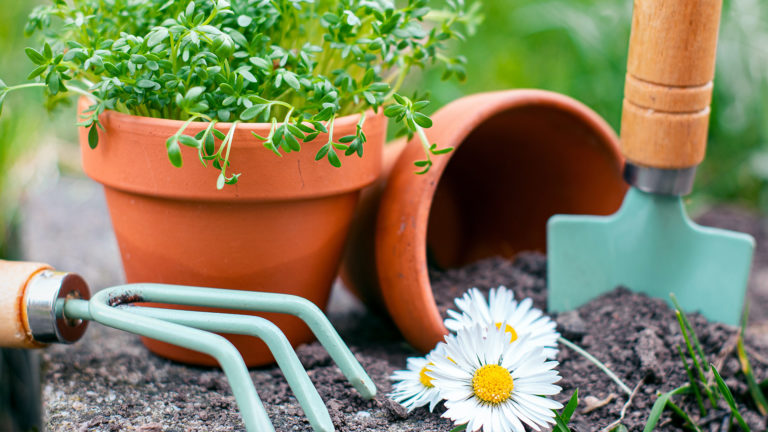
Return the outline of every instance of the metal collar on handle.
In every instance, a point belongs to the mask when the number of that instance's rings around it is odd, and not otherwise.
[[[90,291],[87,284],[78,274],[45,270],[32,277],[27,286],[25,294],[25,300],[28,325],[34,340],[41,343],[73,343],[80,339],[87,327],[87,321],[66,319],[61,312],[65,301],[72,298],[88,300],[90,296]]]
[[[625,163],[624,176],[625,181],[630,185],[644,192],[663,195],[682,196],[689,194],[692,190],[696,172],[696,166],[678,169],[663,169],[636,165],[628,161]]]

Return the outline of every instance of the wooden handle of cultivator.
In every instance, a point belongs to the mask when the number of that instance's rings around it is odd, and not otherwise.
[[[26,262],[13,262],[0,260],[0,347],[13,348],[37,348],[43,345],[34,340],[28,321],[25,295],[28,284],[34,276],[46,270],[52,269],[46,264]]]
[[[635,0],[623,108],[621,135],[622,150],[628,161],[641,166],[665,169],[677,169],[694,167],[702,161],[705,155],[715,63],[717,40],[722,0]]]

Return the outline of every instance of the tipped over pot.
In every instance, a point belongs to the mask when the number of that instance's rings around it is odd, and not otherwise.
[[[165,141],[180,128],[181,121],[141,117],[107,111],[99,118],[104,127],[98,148],[90,149],[86,130],[81,129],[82,160],[85,172],[103,185],[126,276],[127,283],[150,282],[293,294],[307,298],[323,309],[326,305],[339,263],[347,233],[361,190],[379,177],[387,121],[383,115],[368,114],[364,129],[368,139],[364,157],[345,158],[341,169],[314,160],[315,153],[329,138],[323,135],[303,145],[306,149],[278,157],[254,140],[251,131],[263,136],[269,133],[269,124],[238,124],[230,156],[231,172],[243,172],[238,183],[217,191],[216,185],[217,171],[200,165],[196,148],[182,147],[183,167],[179,169],[169,164]],[[263,342],[247,336],[231,335],[227,338],[239,349],[248,367],[270,363],[274,360]],[[181,362],[212,366],[217,364],[214,359],[196,352],[149,339],[143,339],[149,349],[162,356]],[[265,313],[260,315],[276,324],[294,346],[313,340],[312,332],[299,320],[291,316]],[[337,137],[354,133],[360,115],[337,118],[335,125]],[[193,135],[206,127],[208,123],[191,123],[186,132]],[[216,128],[226,133],[232,124],[218,123]],[[83,111],[90,104],[81,100],[79,108]]]
[[[374,309],[385,309],[406,339],[417,349],[427,352],[447,333],[434,298],[428,272],[430,264],[442,268],[460,267],[487,257],[500,256],[511,258],[521,251],[545,251],[547,219],[554,214],[610,214],[620,207],[626,188],[621,176],[623,164],[616,134],[602,118],[584,105],[566,96],[541,90],[512,90],[471,95],[448,104],[433,116],[434,126],[427,131],[430,140],[442,147],[455,147],[454,152],[434,158],[434,165],[426,175],[414,176],[414,162],[423,158],[423,151],[417,139],[400,146],[388,146],[386,159],[393,160],[380,183],[366,191],[355,221],[341,274],[347,284]]]

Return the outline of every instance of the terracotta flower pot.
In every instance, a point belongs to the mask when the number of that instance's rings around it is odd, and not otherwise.
[[[383,302],[389,314],[407,340],[417,349],[427,352],[447,333],[439,314],[428,275],[427,253],[442,268],[459,267],[489,256],[513,257],[517,252],[534,250],[545,252],[546,222],[555,213],[610,214],[620,207],[626,188],[621,176],[623,164],[616,134],[598,115],[582,104],[563,95],[539,90],[515,90],[472,95],[450,103],[433,116],[434,126],[427,131],[430,140],[441,147],[454,146],[455,152],[433,158],[435,164],[425,176],[415,176],[413,162],[424,158],[420,142],[413,140],[403,150],[380,189],[374,243],[369,237],[358,235],[352,238],[347,256],[355,256],[358,262],[375,259],[378,279],[347,270],[351,263],[347,260],[342,273],[347,283],[375,308]]]
[[[115,233],[120,249],[127,282],[151,282],[294,294],[307,298],[322,308],[326,306],[360,190],[378,179],[386,130],[386,117],[369,113],[364,127],[368,140],[363,157],[342,158],[342,169],[333,168],[327,161],[315,162],[314,155],[329,137],[322,135],[312,142],[303,144],[302,152],[285,154],[281,159],[264,148],[250,133],[266,136],[269,126],[264,124],[239,124],[236,129],[229,173],[243,173],[238,184],[216,190],[217,170],[200,164],[195,148],[182,147],[184,165],[181,169],[171,166],[166,153],[165,140],[179,129],[182,122],[133,116],[107,111],[100,119],[105,128],[100,134],[100,145],[92,151],[87,145],[87,131],[81,130],[80,137],[84,170],[90,177],[103,184]],[[202,354],[144,338],[144,343],[156,354],[178,361],[203,365],[216,365],[214,359]],[[272,357],[264,344],[251,337],[230,335],[229,339],[237,346],[249,367],[271,363]],[[314,339],[309,329],[295,317],[259,313],[280,327],[292,344],[297,345]],[[338,118],[335,124],[336,138],[354,133],[359,115]],[[192,135],[204,128],[205,123],[192,123],[186,133]],[[226,133],[231,124],[219,124],[217,128]],[[80,111],[89,105],[80,100]]]

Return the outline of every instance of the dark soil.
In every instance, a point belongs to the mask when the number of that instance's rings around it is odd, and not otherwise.
[[[631,388],[641,385],[622,423],[631,431],[643,429],[658,391],[665,392],[687,383],[687,376],[675,347],[685,345],[674,313],[664,301],[632,293],[625,289],[617,289],[572,312],[554,315],[563,336],[577,343],[608,366]],[[473,285],[485,291],[492,287],[504,285],[513,290],[517,298],[532,297],[537,307],[546,308],[546,261],[543,256],[526,254],[514,263],[500,258],[488,259],[464,268],[431,275],[433,286],[442,311],[452,306],[451,301]],[[575,389],[579,389],[581,404],[571,421],[576,431],[596,431],[618,419],[627,396],[605,374],[581,356],[562,346],[558,358],[563,390],[557,399],[565,403]],[[739,403],[741,412],[754,431],[766,429],[766,420],[754,409],[733,348],[738,329],[719,324],[708,323],[701,315],[694,314],[690,317],[709,360],[717,365]],[[747,335],[747,344],[754,354],[752,362],[758,379],[768,378],[768,340]],[[704,430],[720,431],[729,414],[724,405],[705,418],[697,420]],[[657,430],[680,430],[682,422],[665,414]],[[687,397],[679,403],[690,415],[698,413],[693,397]]]
[[[54,346],[47,350],[45,357],[47,368],[45,375],[46,431],[243,431],[244,427],[226,378],[219,370],[187,367],[150,355],[135,336],[93,324],[88,333],[87,342],[68,347]],[[373,431],[448,431],[451,422],[420,409],[408,415],[405,409],[385,396],[392,389],[388,378],[395,369],[404,367],[406,357],[416,355],[389,326],[367,315],[352,314],[335,321],[355,354],[379,388],[379,395],[372,401],[363,400],[346,380],[323,348],[317,343],[302,346],[296,351],[329,410],[336,429],[340,432]],[[277,432],[313,430],[278,367],[254,369],[251,376]]]
[[[45,431],[244,431],[227,379],[219,370],[188,367],[153,356],[140,343],[136,336],[92,324],[83,340],[73,346],[52,346],[44,352]],[[658,390],[665,391],[683,383],[685,378],[674,347],[682,342],[672,312],[662,303],[619,290],[594,301],[575,312],[556,317],[563,335],[581,345],[610,366],[631,387],[645,378],[624,422],[633,430],[640,430]],[[358,307],[342,304],[329,316],[381,390],[375,401],[361,400],[318,343],[299,348],[298,354],[326,404],[339,431],[438,432],[452,429],[449,422],[420,408],[407,416],[404,410],[384,396],[391,388],[388,376],[395,370],[404,368],[406,356],[418,355],[394,331],[392,324],[383,322]],[[99,188],[87,181],[68,181],[64,190],[54,189],[25,211],[23,234],[26,257],[84,273],[95,289],[121,282],[119,260]],[[517,297],[532,297],[537,307],[545,307],[545,261],[542,256],[527,254],[514,263],[493,259],[433,276],[437,300],[446,308],[453,298],[473,286],[484,288],[503,284],[515,290]],[[718,209],[701,218],[715,224],[750,232],[758,237],[758,251],[750,287],[752,333],[747,340],[758,379],[768,379],[768,259],[766,229],[757,215],[729,209]],[[560,357],[563,392],[559,400],[566,400],[577,387],[582,399],[572,423],[581,431],[596,431],[616,419],[626,397],[605,375],[566,348],[561,349]],[[709,357],[718,364],[723,356],[721,369],[755,432],[767,426],[748,403],[744,381],[729,345],[736,329],[706,323],[701,317],[692,317]],[[277,431],[312,431],[278,368],[253,369],[251,376]],[[726,410],[719,410],[702,421],[705,430],[718,431]],[[664,417],[662,430],[680,430],[680,420]],[[589,405],[607,398],[616,395],[604,406],[585,413]],[[689,413],[697,412],[689,399],[681,403]],[[48,213],[51,204],[66,211]]]

